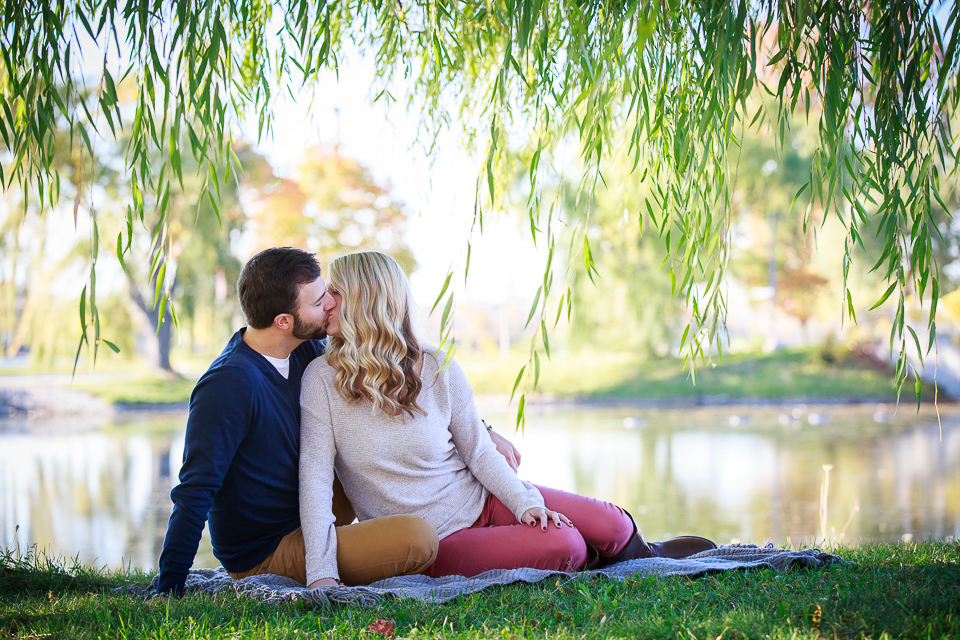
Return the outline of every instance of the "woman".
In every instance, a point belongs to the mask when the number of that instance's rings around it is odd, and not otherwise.
[[[711,541],[690,536],[652,545],[644,541],[629,514],[613,504],[522,482],[494,447],[474,406],[473,392],[458,364],[441,352],[422,348],[413,332],[410,315],[411,299],[406,276],[392,257],[376,252],[362,252],[339,257],[329,265],[327,290],[335,303],[328,316],[326,357],[315,360],[304,374],[301,399],[301,446],[300,469],[301,518],[306,544],[307,583],[315,587],[338,579],[334,525],[331,507],[334,468],[360,520],[395,514],[419,514],[435,525],[440,541],[438,555],[426,575],[474,575],[488,569],[526,567],[572,571],[591,565],[659,555],[679,558],[716,547]]]

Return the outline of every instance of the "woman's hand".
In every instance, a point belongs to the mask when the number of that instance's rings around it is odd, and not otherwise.
[[[536,507],[527,510],[522,516],[521,522],[530,526],[535,526],[539,522],[543,531],[547,530],[548,521],[552,520],[558,529],[564,524],[573,527],[572,523],[566,516],[561,513],[547,509]]]
[[[319,579],[311,583],[308,588],[312,589],[323,586],[342,586],[341,582],[334,578],[331,577]]]

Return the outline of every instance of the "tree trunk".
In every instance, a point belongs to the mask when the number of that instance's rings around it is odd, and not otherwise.
[[[163,371],[174,373],[170,360],[170,351],[172,335],[171,331],[172,317],[168,307],[166,307],[162,323],[159,317],[159,308],[156,304],[148,306],[137,284],[129,273],[127,273],[128,286],[131,298],[136,305],[148,318],[157,342],[158,354],[157,364]],[[171,293],[176,289],[176,278],[171,288]]]

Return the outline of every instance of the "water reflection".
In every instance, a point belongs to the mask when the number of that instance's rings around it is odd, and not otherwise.
[[[742,410],[739,415],[728,409],[668,411],[569,407],[530,412],[525,432],[514,437],[523,452],[522,475],[539,483],[615,501],[633,513],[647,536],[654,539],[693,531],[722,541],[812,543],[825,531],[828,537],[849,542],[960,535],[960,416],[945,415],[942,443],[935,417],[902,411],[896,418],[872,408],[832,408],[785,413],[781,410]],[[32,545],[95,566],[155,568],[170,510],[169,491],[183,455],[183,414],[119,422],[76,434],[32,424],[28,431],[8,425],[0,434],[0,547],[25,549]],[[825,524],[820,518],[823,465],[831,465]],[[216,566],[207,540],[203,542],[197,565]],[[510,424],[509,416],[486,407],[483,414],[499,425]]]
[[[700,531],[718,539],[799,544],[825,537],[847,541],[960,536],[960,421],[955,413],[944,417],[942,443],[935,415],[903,413],[878,423],[873,409],[832,407],[815,412],[804,407],[801,420],[781,420],[782,410],[755,410],[745,416],[732,415],[729,409],[634,413],[613,409],[592,413],[550,410],[529,420],[524,450],[531,454],[524,462],[528,475],[549,484],[614,501],[631,511],[649,536],[655,538]],[[831,465],[825,524],[820,519],[820,496],[825,465]]]
[[[33,424],[30,432],[0,433],[0,548],[25,550],[33,546],[92,566],[155,568],[171,507],[169,496],[172,475],[178,473],[183,447],[183,415],[176,419],[164,418],[106,425],[101,430],[70,433]],[[206,533],[198,559],[207,566],[216,566]]]

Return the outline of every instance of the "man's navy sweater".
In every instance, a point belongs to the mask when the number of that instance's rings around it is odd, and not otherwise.
[[[243,572],[261,563],[277,546],[282,537],[300,527],[298,479],[301,379],[306,366],[320,354],[321,343],[308,340],[291,353],[287,380],[263,356],[244,343],[241,329],[233,336],[223,352],[200,379],[191,394],[180,483],[170,491],[174,505],[159,562],[158,592],[181,592],[197,551],[205,521],[209,518],[214,555],[229,572]]]

